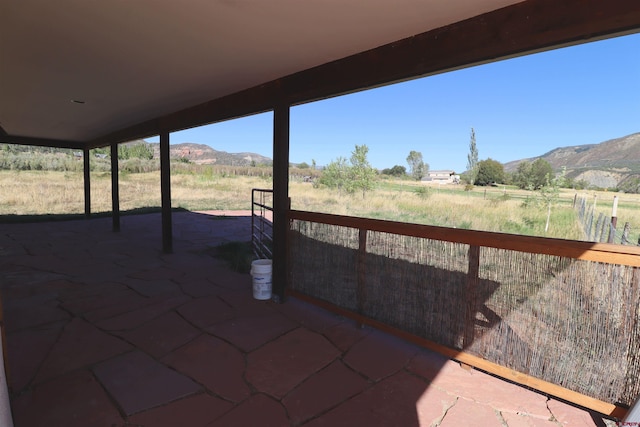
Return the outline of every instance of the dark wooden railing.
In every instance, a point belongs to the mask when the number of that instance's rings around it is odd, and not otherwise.
[[[289,214],[290,232],[290,294],[306,299],[362,322],[390,331],[462,362],[608,415],[621,416],[640,389],[637,385],[640,368],[640,328],[638,302],[640,298],[640,248],[636,247],[466,230],[291,210]],[[575,318],[576,329],[601,328],[614,323],[624,325],[623,330],[608,330],[603,333],[619,351],[621,373],[618,386],[626,391],[605,389],[596,382],[608,383],[611,378],[593,376],[582,382],[598,391],[587,394],[579,387],[569,386],[552,378],[539,378],[502,354],[497,356],[487,345],[502,346],[514,345],[527,331],[527,321],[508,320],[530,314],[521,308],[529,300],[534,301],[537,295],[544,295],[547,300],[559,299],[558,306],[567,318]],[[449,316],[459,323],[450,330],[460,335],[459,339],[434,338],[428,327],[416,322],[414,313],[427,313],[433,318],[439,308],[428,305],[451,304],[440,317]],[[450,271],[428,260],[439,254],[428,248],[438,242],[445,252],[458,254],[457,266]],[[389,260],[380,247],[390,235],[392,239],[416,238],[403,247],[397,260]],[[434,295],[432,288],[459,300],[444,303],[427,301],[415,311],[416,295]],[[589,371],[590,355],[577,355],[575,364]],[[524,359],[530,359],[537,345],[526,346],[529,337],[524,336],[519,345],[529,351]],[[424,254],[415,258],[411,244],[422,239]],[[394,299],[411,303],[412,307],[379,307],[393,304]],[[576,301],[563,302],[561,297],[577,293]],[[608,308],[608,300],[620,302],[624,307]],[[395,275],[404,277],[401,286],[391,283]],[[505,351],[518,359],[518,348]],[[314,275],[306,274],[300,266],[314,269]],[[585,353],[583,347],[563,350]],[[595,342],[594,347],[608,346],[607,342]],[[320,239],[317,229],[328,227]],[[384,280],[372,276],[381,272],[385,274]],[[529,273],[532,269],[542,270],[538,276]],[[322,278],[321,269],[333,277]],[[533,306],[526,309],[536,311],[545,309]],[[404,293],[409,296],[404,299],[395,296]],[[340,233],[347,237],[340,243]],[[588,377],[590,372],[576,373]],[[371,237],[377,239],[375,244],[370,243]],[[622,401],[617,394],[626,394]],[[590,295],[595,302],[586,301]],[[602,398],[597,393],[612,397]],[[568,339],[560,344],[566,347]],[[404,244],[396,242],[387,246]],[[418,273],[406,273],[418,269]]]

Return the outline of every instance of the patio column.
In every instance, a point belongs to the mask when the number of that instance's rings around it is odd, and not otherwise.
[[[277,105],[274,110],[273,176],[273,202],[274,206],[273,225],[273,253],[272,278],[274,299],[278,302],[284,302],[285,290],[287,286],[288,276],[287,243],[288,227],[287,215],[290,207],[288,194],[289,176],[288,172],[289,164],[290,110],[289,105]]]
[[[163,251],[170,254],[173,250],[172,245],[172,221],[171,198],[170,167],[170,140],[168,131],[163,131],[160,135],[160,154],[161,176],[161,194],[162,216],[162,233]]]
[[[112,194],[112,228],[114,232],[120,232],[120,218],[119,203],[118,158],[118,143],[114,143],[110,145],[111,168]]]
[[[84,205],[85,217],[89,218],[91,214],[91,201],[90,178],[90,150],[87,148],[83,148],[83,161],[84,183]]]

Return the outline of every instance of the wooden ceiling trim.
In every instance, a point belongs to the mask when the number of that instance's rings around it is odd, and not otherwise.
[[[4,132],[0,132],[0,143],[46,147],[60,148],[79,149],[86,148],[87,144],[79,141],[69,141],[54,139],[40,138],[19,136],[9,135]]]
[[[530,0],[517,4],[332,62],[190,108],[109,134],[88,143],[93,147],[156,135],[163,130],[174,131],[268,111],[277,103],[298,104],[331,97],[391,83],[434,74],[523,54],[636,31],[640,30],[640,3],[636,0],[618,0],[614,2],[604,2],[600,0]]]

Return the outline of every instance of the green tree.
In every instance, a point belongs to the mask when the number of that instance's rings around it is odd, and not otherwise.
[[[553,170],[549,162],[541,158],[539,158],[532,162],[523,161],[519,164],[516,172],[514,175],[514,182],[519,188],[523,189],[538,190],[547,184],[547,176],[553,176]]]
[[[489,185],[495,183],[504,183],[504,168],[501,163],[490,158],[487,159],[478,162],[477,167],[477,174],[475,182],[478,185]]]
[[[135,158],[145,159],[149,160],[153,159],[153,149],[149,143],[143,142],[138,143],[130,144],[118,144],[118,160],[125,160]]]
[[[385,175],[400,177],[406,176],[407,172],[406,173],[406,168],[403,166],[397,165],[395,165],[391,168],[387,168],[383,169],[381,173]]]
[[[553,170],[549,162],[541,158],[538,158],[532,163],[531,168],[531,172],[533,188],[537,190],[548,184],[549,180],[549,177],[554,176]]]
[[[467,157],[468,161],[467,166],[467,174],[470,184],[474,184],[477,175],[478,163],[478,152],[476,144],[475,132],[473,128],[471,128],[471,132],[469,148],[469,153]]]
[[[356,145],[350,159],[351,166],[349,170],[349,182],[348,189],[350,192],[361,191],[364,199],[365,193],[373,188],[377,172],[370,164],[367,158],[369,148],[365,145]]]
[[[545,177],[545,184],[540,189],[540,197],[543,205],[547,210],[547,215],[545,227],[545,233],[547,233],[549,226],[552,207],[558,202],[559,198],[561,185],[564,181],[566,170],[564,167],[562,171],[558,176],[554,176],[552,179],[548,173]]]
[[[337,189],[340,194],[347,184],[348,178],[349,167],[345,158],[343,157],[338,157],[337,159],[329,163],[322,172],[322,173],[319,179],[319,183],[328,187]]]
[[[428,170],[429,166],[423,161],[423,157],[421,152],[411,150],[406,160],[409,166],[409,173],[413,179],[417,180],[421,180]]]

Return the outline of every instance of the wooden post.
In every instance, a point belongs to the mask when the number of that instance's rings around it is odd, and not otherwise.
[[[90,150],[87,148],[83,148],[83,163],[84,185],[84,205],[85,217],[88,218],[91,216],[91,199],[90,176]]]
[[[630,224],[629,222],[625,222],[625,223],[621,237],[621,244],[625,245],[629,243],[629,239],[628,238],[630,231]]]
[[[463,341],[463,348],[467,348],[471,346],[475,337],[475,331],[476,309],[477,309],[476,298],[479,281],[480,247],[481,246],[469,246],[468,257],[468,270],[465,293],[465,315]]]
[[[120,231],[120,222],[119,199],[119,192],[118,169],[118,146],[116,142],[110,145],[111,167],[112,196],[112,229],[115,233]]]
[[[364,315],[367,296],[366,287],[366,257],[367,235],[367,228],[359,228],[359,245],[357,259],[357,300],[359,313]]]
[[[170,166],[170,143],[168,130],[160,133],[160,153],[161,175],[161,195],[162,217],[162,240],[164,253],[172,253],[173,249],[172,242],[172,222],[171,199]]]
[[[289,204],[288,186],[289,182],[289,148],[290,126],[290,106],[282,104],[275,107],[274,112],[273,166],[273,205],[274,209],[273,216],[273,252],[272,267],[273,299],[277,302],[284,302],[285,292],[288,282],[287,238],[289,230],[288,218]]]
[[[617,223],[617,214],[618,200],[618,196],[614,196],[613,203],[611,219],[611,225],[609,234],[608,239],[608,243],[614,243],[616,231]]]

